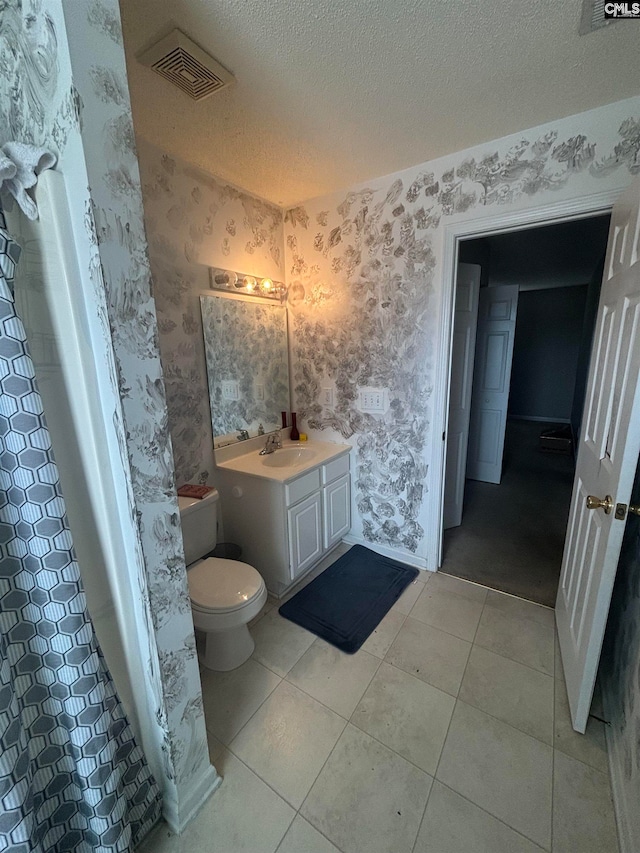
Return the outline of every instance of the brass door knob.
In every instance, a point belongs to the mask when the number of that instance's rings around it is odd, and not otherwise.
[[[588,509],[592,510],[601,508],[605,510],[605,514],[609,514],[613,511],[614,504],[612,496],[608,495],[603,499],[589,494],[586,499],[586,505]]]
[[[628,508],[628,512],[636,515],[640,516],[640,505],[630,505]]]

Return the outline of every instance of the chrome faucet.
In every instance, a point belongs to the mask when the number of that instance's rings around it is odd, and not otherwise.
[[[239,433],[237,436],[237,440],[240,441],[248,440],[250,437],[248,431],[245,429],[239,429]]]
[[[273,453],[277,449],[282,448],[282,442],[280,432],[276,431],[277,432],[270,433],[267,437],[266,443],[263,449],[259,451],[259,455],[267,455]]]

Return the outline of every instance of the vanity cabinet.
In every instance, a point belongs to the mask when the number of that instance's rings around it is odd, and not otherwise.
[[[279,597],[339,543],[350,528],[350,496],[349,447],[338,446],[337,456],[284,479],[272,479],[218,466],[217,486],[220,493],[225,540],[235,542],[242,547],[242,560],[254,566],[261,573],[270,592]]]

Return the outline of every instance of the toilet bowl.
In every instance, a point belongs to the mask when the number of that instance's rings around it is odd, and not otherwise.
[[[248,628],[248,622],[259,614],[267,599],[267,592],[263,579],[253,567],[245,563],[219,558],[208,558],[198,562],[189,568],[187,574],[194,626],[206,635],[205,651],[201,659],[204,666],[215,671],[228,671],[236,668],[246,661],[253,652],[255,645]]]
[[[205,635],[205,647],[200,659],[204,667],[217,671],[227,671],[237,668],[251,656],[255,646],[247,624],[261,611],[267,599],[267,591],[263,579],[254,567],[239,561],[206,556],[215,547],[217,536],[217,491],[213,489],[203,500],[178,497],[181,519],[189,590],[194,627]]]

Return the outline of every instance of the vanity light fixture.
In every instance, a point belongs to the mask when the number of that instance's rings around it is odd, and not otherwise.
[[[276,281],[270,278],[258,278],[254,276],[218,268],[210,268],[210,285],[211,289],[265,297],[283,302],[286,297],[286,288],[284,283]]]

